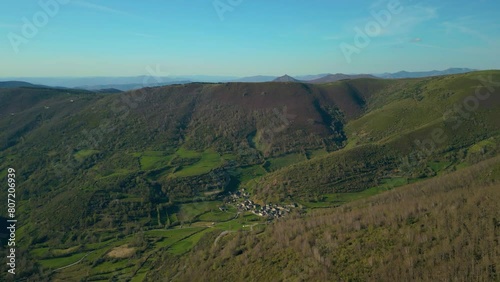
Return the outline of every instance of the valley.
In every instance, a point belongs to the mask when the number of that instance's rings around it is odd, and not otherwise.
[[[178,281],[193,281],[205,275],[208,282],[223,277],[229,280],[290,280],[292,276],[305,280],[327,280],[332,277],[353,281],[384,278],[384,270],[396,269],[391,279],[441,279],[425,270],[433,259],[442,258],[434,264],[454,275],[498,278],[494,261],[499,258],[498,231],[500,118],[500,71],[480,71],[436,77],[387,79],[367,77],[312,84],[295,81],[251,83],[193,83],[144,88],[121,93],[104,93],[80,90],[28,87],[1,88],[0,96],[0,179],[6,177],[8,167],[14,167],[18,174],[18,226],[17,235],[20,276],[34,280],[71,281],[75,276],[88,281],[157,281],[163,277]],[[470,241],[464,239],[464,232],[470,232],[475,245],[464,249],[472,262],[456,252]],[[445,242],[447,234],[454,234],[448,243],[439,248],[435,242]],[[398,261],[415,270],[406,274]],[[452,268],[457,263],[465,265],[464,269]],[[434,258],[419,249],[435,253]],[[482,244],[479,238],[490,238]],[[454,223],[446,226],[451,217]]]

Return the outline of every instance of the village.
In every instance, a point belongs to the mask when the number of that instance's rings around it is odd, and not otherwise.
[[[282,205],[274,204],[269,203],[261,206],[250,199],[249,200],[250,194],[244,190],[246,189],[241,189],[233,193],[234,192],[229,192],[229,195],[224,199],[224,203],[227,204],[233,205],[238,208],[238,212],[251,212],[256,215],[270,219],[280,218],[284,216],[290,212],[292,208],[296,208],[298,206],[295,203],[283,206]],[[226,206],[222,206],[218,208],[222,211],[226,210]]]

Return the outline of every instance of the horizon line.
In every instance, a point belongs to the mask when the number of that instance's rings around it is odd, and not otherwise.
[[[394,72],[388,71],[373,73],[375,72],[358,72],[354,73],[336,72],[329,72],[302,74],[297,74],[291,75],[286,73],[279,75],[266,74],[246,75],[241,76],[233,75],[213,74],[215,75],[205,74],[193,74],[171,75],[155,76],[158,77],[176,77],[181,78],[184,76],[196,76],[217,77],[240,78],[251,77],[266,76],[279,77],[287,75],[293,77],[298,76],[302,76],[340,74],[350,75],[373,74],[383,74],[405,72],[425,72],[440,71],[444,71],[452,69],[468,69],[472,71],[500,70],[500,68],[485,69],[481,69],[464,67],[450,67],[445,69],[419,70],[410,70],[404,69]],[[56,75],[52,76],[0,76],[0,78],[67,78],[101,78],[105,77],[112,78],[143,77],[154,76],[150,74],[139,74],[137,75],[114,75],[84,76],[86,75],[78,76],[66,76],[62,75],[60,76]]]

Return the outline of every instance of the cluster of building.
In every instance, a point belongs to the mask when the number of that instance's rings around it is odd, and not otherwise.
[[[246,189],[242,189],[234,193],[229,192],[229,196],[226,197],[225,202],[228,204],[232,204],[236,206],[240,212],[248,211],[253,213],[259,216],[266,217],[270,218],[270,219],[282,217],[291,211],[291,208],[297,207],[296,203],[284,206],[276,204],[267,204],[262,206],[252,201],[249,197],[249,193],[244,190]],[[224,207],[220,207],[219,209],[224,210]]]
[[[285,215],[290,212],[290,209],[276,204],[266,204],[259,209],[250,211],[257,215],[262,216],[266,216],[272,218],[279,218]]]
[[[249,199],[245,199],[244,201],[237,204],[237,206],[238,210],[243,211],[252,211],[256,210],[260,208],[260,205],[256,204],[251,200]]]

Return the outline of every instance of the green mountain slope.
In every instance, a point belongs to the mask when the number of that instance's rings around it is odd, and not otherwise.
[[[85,91],[29,88],[0,89],[0,175],[4,179],[8,167],[16,168],[18,183],[18,244],[26,259],[24,276],[43,277],[53,270],[75,262],[87,254],[82,265],[61,272],[61,277],[84,276],[98,280],[114,278],[127,279],[139,273],[144,277],[154,266],[159,251],[184,255],[212,231],[256,230],[265,219],[249,213],[238,213],[235,206],[224,207],[228,193],[244,188],[257,203],[297,204],[304,209],[331,207],[432,177],[449,174],[497,155],[500,142],[499,105],[500,71],[486,71],[432,78],[395,80],[359,79],[316,85],[300,83],[234,83],[174,85],[113,94],[99,94]],[[133,258],[113,258],[107,255],[113,248],[132,250]]]
[[[268,175],[248,187],[254,187],[256,196],[268,201],[282,201],[299,196],[308,200],[315,199],[326,193],[357,192],[380,185],[392,179],[404,179],[406,183],[448,171],[452,171],[461,166],[495,155],[499,147],[500,113],[499,76],[498,72],[479,72],[470,74],[409,81],[397,81],[405,87],[396,91],[393,85],[381,92],[375,93],[368,100],[366,114],[347,123],[346,130],[349,144],[343,149],[324,157],[297,164]],[[376,106],[381,99],[385,99],[384,106]],[[420,93],[420,98],[414,100],[415,93]],[[410,98],[405,94],[414,91]]]
[[[500,184],[500,159],[496,157],[461,171],[397,189],[374,197],[337,208],[318,211],[285,219],[270,226],[263,231],[245,231],[226,235],[216,245],[212,243],[219,233],[215,232],[206,235],[199,245],[182,258],[164,254],[156,265],[160,272],[148,274],[148,282],[164,277],[172,278],[176,281],[193,281],[201,278],[205,281],[229,280],[234,281],[282,280],[321,281],[363,281],[367,280],[388,281],[431,281],[453,279],[495,281],[499,279],[497,267],[500,256],[498,238],[500,234]]]

